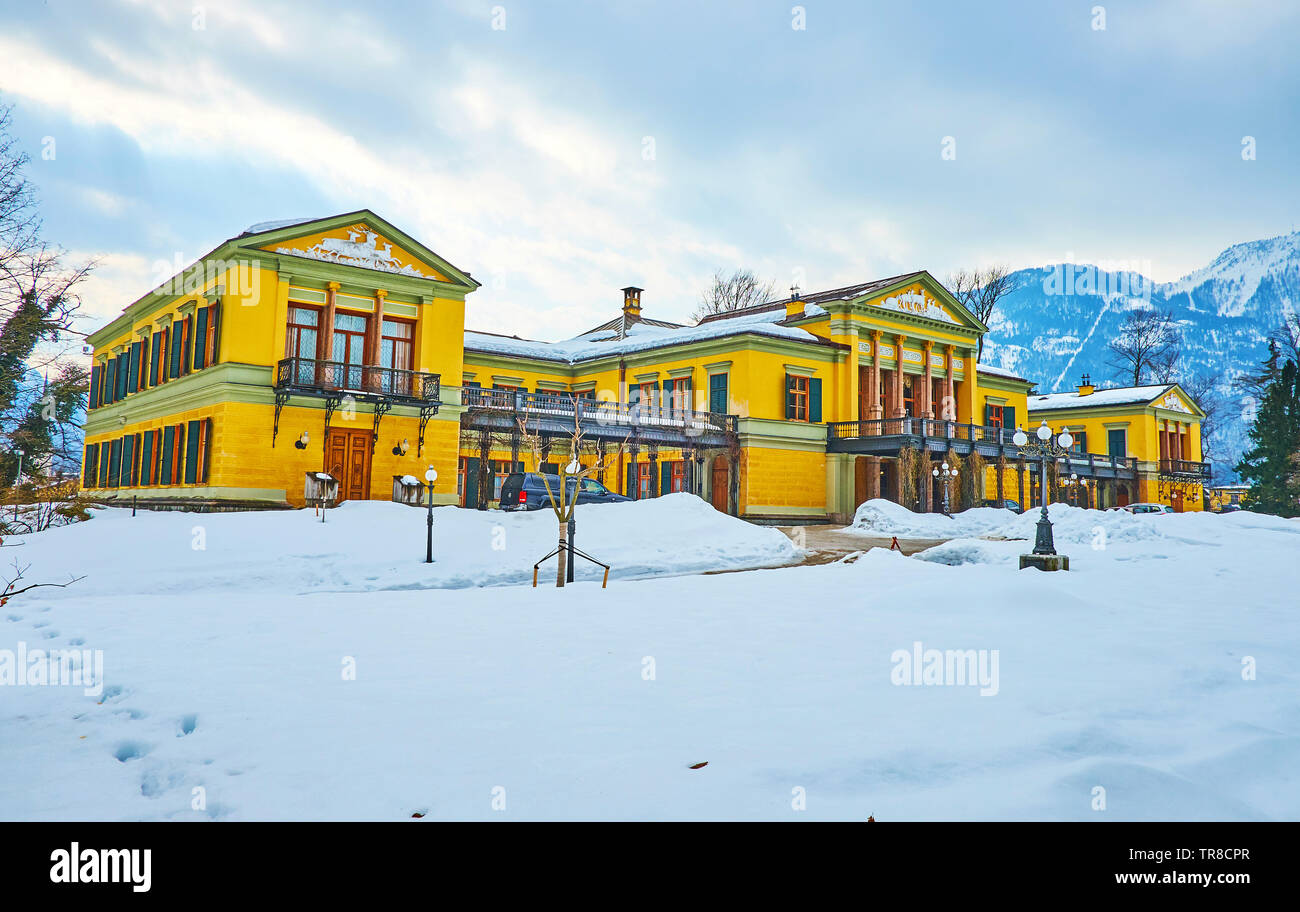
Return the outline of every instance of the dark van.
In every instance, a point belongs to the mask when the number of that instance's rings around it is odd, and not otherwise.
[[[500,509],[508,511],[535,510],[553,506],[541,473],[512,473],[501,484]],[[577,495],[577,504],[630,502],[631,498],[611,492],[603,485],[593,479],[587,478],[581,480]],[[546,479],[552,492],[559,493],[559,476],[547,474]],[[577,480],[568,478],[568,494],[565,501],[570,501]]]

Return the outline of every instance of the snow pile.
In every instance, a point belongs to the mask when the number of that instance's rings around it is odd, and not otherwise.
[[[964,511],[949,517],[939,513],[915,513],[895,503],[881,499],[865,502],[856,511],[852,525],[843,531],[878,536],[884,535],[923,539],[1034,539],[1040,510],[1034,507],[1019,515],[1005,509],[981,507]],[[1053,524],[1054,539],[1059,543],[1090,544],[1097,542],[1150,542],[1177,535],[1177,530],[1203,529],[1211,538],[1222,533],[1222,517],[1205,514],[1160,514],[1138,515],[1119,510],[1099,510],[1079,508],[1063,503],[1049,504],[1049,516]],[[1274,529],[1276,525],[1265,522],[1260,528]],[[1273,516],[1264,519],[1284,523]]]
[[[1049,517],[1052,523],[1054,541],[1058,544],[1129,543],[1154,541],[1165,538],[1178,519],[1192,514],[1173,515],[1169,514],[1133,514],[1123,510],[1099,510],[1079,508],[1063,503],[1055,503],[1048,506]],[[1034,540],[1040,508],[1032,508],[995,532],[998,538]]]
[[[454,588],[532,583],[532,565],[557,545],[558,529],[553,512],[509,513],[437,506],[434,511],[434,564],[425,564],[426,512],[395,503],[350,501],[326,512],[324,524],[313,510],[201,514],[140,511],[133,519],[128,509],[109,508],[95,512],[91,521],[29,537],[23,556],[45,580],[61,571],[86,576],[99,585],[122,591],[183,594],[199,589],[299,593]],[[576,546],[611,566],[611,580],[777,565],[794,561],[800,552],[784,534],[719,513],[697,496],[674,494],[646,501],[578,506],[576,513]],[[602,569],[579,558],[576,579],[601,579]],[[542,580],[554,575],[554,558],[539,572]],[[59,591],[75,598],[77,587]]]
[[[959,537],[974,537],[1005,527],[1016,515],[1010,510],[987,507],[974,508],[948,517],[940,513],[915,513],[900,505],[884,499],[875,499],[866,502],[858,507],[851,525],[844,532],[926,539],[947,539]]]
[[[1026,550],[1022,542],[997,542],[980,539],[958,538],[919,552],[913,555],[914,559],[951,566],[958,566],[966,564],[988,564],[993,565],[1018,563],[1018,555]]]

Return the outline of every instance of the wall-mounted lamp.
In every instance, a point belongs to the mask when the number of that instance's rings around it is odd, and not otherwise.
[[[309,442],[309,435],[307,431],[304,431],[301,435],[299,439],[295,441],[294,446],[299,449],[306,449]]]
[[[409,440],[404,438],[401,443],[393,447],[392,450],[393,455],[402,456],[406,455],[409,449]]]

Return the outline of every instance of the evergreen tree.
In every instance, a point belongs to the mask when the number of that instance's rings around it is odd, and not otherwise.
[[[1262,396],[1254,422],[1249,431],[1251,446],[1237,466],[1237,473],[1251,485],[1247,498],[1247,507],[1287,517],[1300,516],[1300,480],[1296,467],[1300,460],[1300,372],[1295,361],[1289,360],[1279,368],[1276,348],[1270,346],[1270,355],[1260,375]]]

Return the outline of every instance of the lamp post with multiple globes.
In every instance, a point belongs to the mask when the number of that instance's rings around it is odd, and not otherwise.
[[[943,481],[943,512],[946,516],[950,514],[950,501],[949,497],[950,485],[953,479],[956,479],[959,473],[957,467],[951,467],[946,461],[942,463],[941,467],[937,467],[932,470],[932,476]]]
[[[1035,432],[1035,440],[1031,441],[1027,434],[1018,427],[1013,437],[1013,442],[1026,456],[1039,458],[1041,512],[1037,525],[1036,538],[1032,556],[1057,556],[1054,544],[1052,528],[1047,509],[1047,461],[1067,454],[1073,443],[1073,437],[1067,430],[1054,437],[1045,420]],[[1041,560],[1028,562],[1048,569]],[[1068,558],[1066,558],[1063,569],[1068,569]],[[1027,565],[1023,555],[1021,568]],[[1050,569],[1059,569],[1053,565]]]

